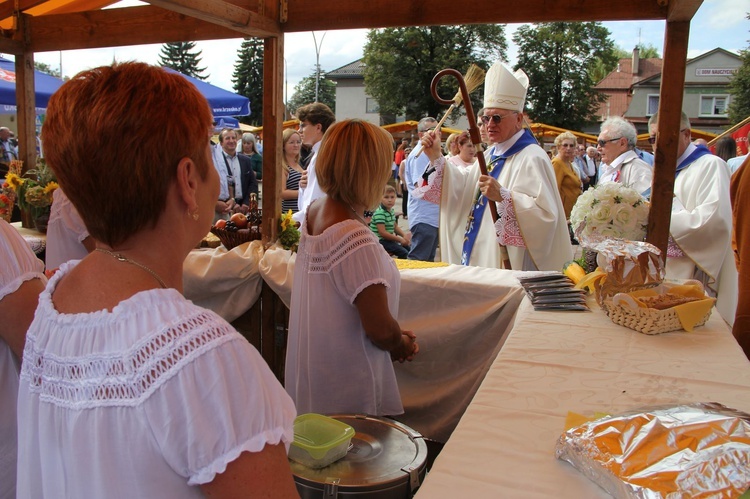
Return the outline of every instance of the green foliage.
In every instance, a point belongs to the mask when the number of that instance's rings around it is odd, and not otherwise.
[[[316,70],[311,75],[304,78],[295,86],[293,95],[288,101],[287,105],[289,113],[294,113],[299,106],[315,102],[315,92]],[[329,106],[335,114],[335,83],[326,77],[325,73],[321,70],[318,88],[318,101]]]
[[[729,91],[731,95],[731,99],[729,109],[729,119],[731,123],[738,123],[750,116],[750,45],[747,49],[740,51],[741,64],[729,85]],[[746,16],[750,20],[750,13]]]
[[[205,80],[210,76],[201,74],[207,69],[205,67],[200,68],[201,57],[202,51],[193,52],[196,48],[195,42],[178,42],[174,43],[167,43],[162,46],[159,56],[159,64],[163,67],[167,67],[184,74],[201,80]]]
[[[61,78],[60,68],[56,69],[51,68],[48,64],[41,62],[35,61],[34,63],[35,69],[43,73],[59,78]]]
[[[464,74],[472,62],[486,70],[494,61],[506,59],[507,45],[504,25],[465,25],[461,26],[436,26],[381,29],[368,31],[368,40],[364,48],[365,78],[366,92],[378,101],[381,114],[405,114],[407,119],[419,119],[425,116],[441,117],[446,108],[435,101],[430,92],[431,81],[437,72],[446,68],[453,68]],[[448,77],[441,80],[440,95],[447,99],[453,98],[458,89],[455,79]],[[472,93],[472,102],[476,111],[481,105],[481,90]]]
[[[264,49],[263,40],[259,38],[245,38],[242,43],[232,78],[233,88],[236,93],[249,98],[251,106],[252,115],[240,118],[240,122],[261,127],[263,115],[263,53]]]
[[[556,22],[521,26],[512,38],[519,48],[519,60],[515,67],[523,69],[529,77],[530,85],[527,94],[527,105],[529,114],[534,121],[572,130],[581,130],[586,123],[593,121],[595,112],[604,97],[593,89],[589,73],[599,59],[605,64],[616,64],[617,60],[614,56],[614,45],[609,37],[610,31],[598,22]]]

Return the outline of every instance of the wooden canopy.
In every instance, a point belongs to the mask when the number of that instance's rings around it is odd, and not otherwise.
[[[319,30],[492,23],[522,23],[566,21],[666,20],[664,59],[660,95],[659,148],[656,153],[652,207],[647,238],[666,254],[678,140],[690,22],[703,0],[630,0],[623,2],[607,2],[600,0],[529,0],[517,3],[477,0],[468,6],[451,0],[416,1],[378,0],[359,2],[348,0],[148,0],[145,6],[101,10],[114,2],[105,0],[5,0],[0,5],[0,51],[16,55],[18,121],[21,156],[27,165],[33,163],[34,123],[33,61],[35,52],[244,37],[250,36],[264,38],[264,96],[263,100],[264,146],[264,239],[276,239],[276,207],[281,187],[276,165],[281,153],[281,134],[283,117],[283,55],[284,33]]]

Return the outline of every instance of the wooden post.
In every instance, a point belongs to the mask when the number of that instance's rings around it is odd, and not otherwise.
[[[282,160],[282,156],[283,88],[283,54],[284,36],[264,39],[263,111],[263,222],[262,232],[264,245],[267,245],[277,240],[278,224],[281,208],[280,195],[282,187],[279,166]]]
[[[655,151],[654,172],[652,183],[652,192],[647,234],[647,241],[662,250],[662,258],[666,260],[675,176],[681,116],[690,21],[682,21],[676,22],[666,21],[663,67],[661,77],[660,96],[658,114],[658,143]]]
[[[36,155],[35,110],[34,54],[29,48],[28,15],[22,14],[18,17],[18,30],[22,37],[23,52],[15,57],[16,82],[17,132],[17,138],[19,142],[19,158],[23,163],[22,173],[35,167]],[[22,211],[22,226],[26,228],[34,228],[32,213],[27,211]]]

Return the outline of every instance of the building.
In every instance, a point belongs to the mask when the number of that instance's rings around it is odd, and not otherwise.
[[[728,85],[742,62],[739,56],[721,48],[717,48],[687,61],[682,108],[690,120],[692,129],[719,134],[729,126],[728,111],[730,100]],[[647,121],[658,109],[661,80],[661,59],[638,59],[638,49],[634,49],[632,58],[621,59],[617,69],[604,78],[595,88],[609,97],[598,113],[601,122],[609,116],[623,116],[632,122],[641,134],[647,132]]]
[[[364,71],[365,65],[362,58],[327,73],[326,77],[336,83],[336,92],[335,96],[336,106],[336,120],[357,118],[380,126],[386,124],[385,120],[381,117],[377,100],[368,95],[365,90],[364,77]]]

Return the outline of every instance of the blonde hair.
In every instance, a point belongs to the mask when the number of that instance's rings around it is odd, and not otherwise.
[[[444,151],[445,155],[451,155],[449,156],[457,155],[451,149],[455,142],[456,149],[458,149],[458,144],[456,141],[460,133],[455,133],[450,134],[445,143],[444,147]]]
[[[290,138],[296,133],[299,137],[299,132],[295,129],[291,128],[283,129],[282,136],[282,163],[284,167],[288,169],[291,167],[286,158],[285,148]],[[299,164],[300,158],[300,153],[297,153],[296,160],[297,164]]]
[[[333,124],[324,135],[315,165],[316,174],[320,187],[330,198],[352,205],[361,205],[369,209],[378,205],[383,195],[383,187],[391,176],[391,167],[393,150],[391,135],[381,128],[370,123],[357,119],[350,119]]]
[[[554,141],[555,147],[556,145],[558,149],[560,148],[563,141],[567,139],[573,141],[577,146],[577,140],[576,136],[572,133],[568,131],[565,131],[557,136]]]

